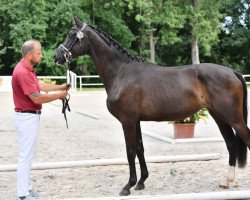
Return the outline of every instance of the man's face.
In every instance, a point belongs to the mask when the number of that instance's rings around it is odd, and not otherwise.
[[[34,49],[35,50],[31,53],[30,54],[30,58],[29,56],[30,61],[32,64],[33,65],[40,63],[40,62],[42,59],[43,58],[41,50],[41,46],[39,44],[35,44]]]

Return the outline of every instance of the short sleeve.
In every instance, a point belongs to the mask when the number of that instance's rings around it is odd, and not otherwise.
[[[20,73],[19,81],[22,89],[25,95],[28,95],[32,93],[39,92],[37,87],[38,81],[34,76],[31,75],[33,74],[26,73],[22,73],[21,75]]]

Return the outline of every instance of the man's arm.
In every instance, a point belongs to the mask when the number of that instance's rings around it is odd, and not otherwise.
[[[60,91],[60,92],[49,94],[41,94],[37,92],[32,93],[28,95],[29,97],[34,103],[39,104],[47,103],[58,99],[65,99],[67,95],[67,91]]]
[[[50,84],[45,83],[41,82],[39,82],[39,86],[41,91],[47,92],[52,91],[57,91],[68,90],[70,88],[70,84],[66,84],[66,83],[60,85]]]

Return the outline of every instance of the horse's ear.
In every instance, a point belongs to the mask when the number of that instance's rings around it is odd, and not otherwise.
[[[82,26],[82,23],[80,19],[76,16],[74,16],[74,20],[77,26],[80,26],[78,27]]]

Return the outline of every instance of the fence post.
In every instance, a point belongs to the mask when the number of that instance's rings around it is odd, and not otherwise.
[[[82,91],[82,79],[83,78],[79,77],[80,81],[80,91]]]
[[[67,70],[67,80],[70,81],[70,80],[69,75],[71,78],[71,82],[70,82],[71,86],[71,90],[74,91],[76,91],[77,87],[76,82],[76,74],[74,72]]]

